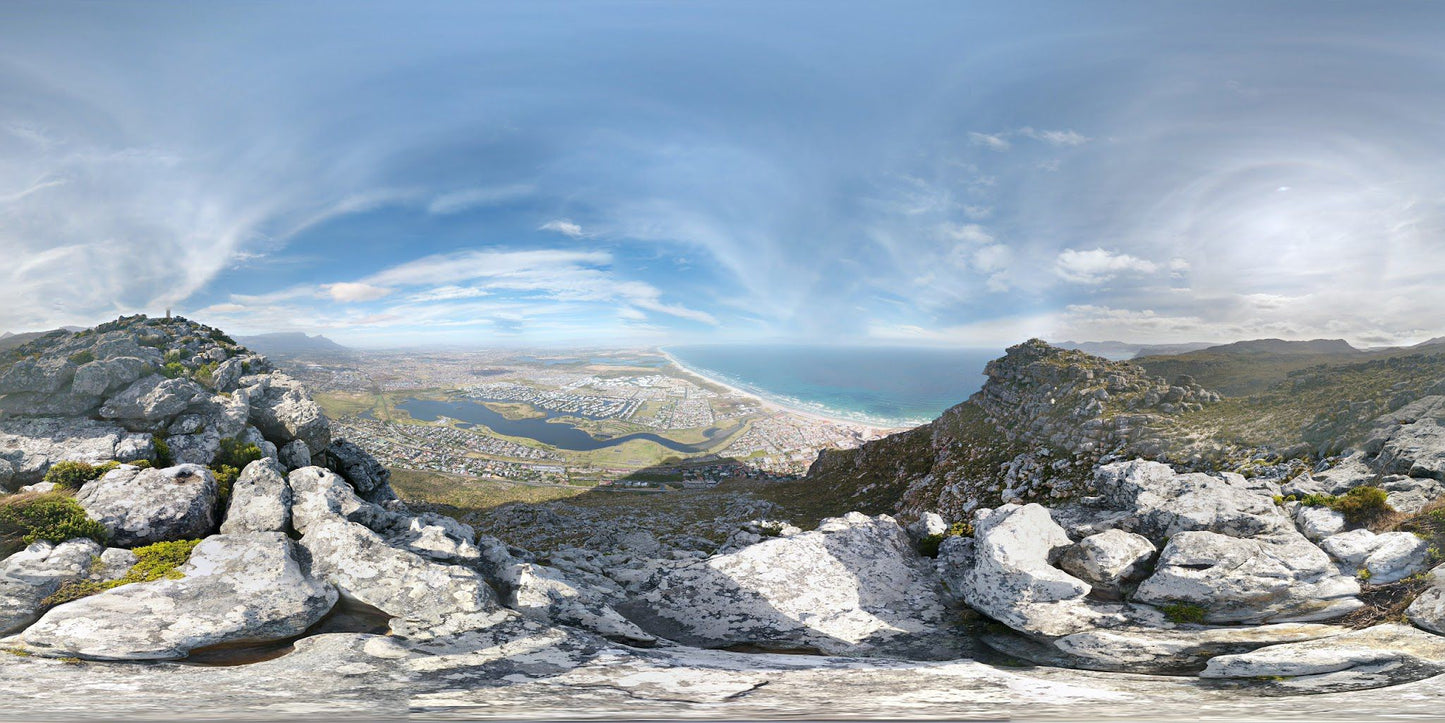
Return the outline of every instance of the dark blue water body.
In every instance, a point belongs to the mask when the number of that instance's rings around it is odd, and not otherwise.
[[[637,433],[605,439],[599,439],[560,418],[585,416],[571,413],[562,414],[541,410],[545,416],[522,419],[510,419],[478,402],[465,400],[438,401],[432,400],[408,399],[397,404],[397,408],[407,412],[415,420],[431,422],[443,416],[466,423],[460,426],[482,425],[502,435],[529,438],[560,449],[572,451],[590,451],[614,446],[637,439],[650,441],[675,451],[689,453],[700,452],[713,445],[711,441],[700,444],[684,444],[650,433]],[[727,432],[719,428],[710,428],[704,433],[710,441]]]
[[[699,345],[668,347],[665,351],[688,369],[791,408],[883,426],[912,426],[929,421],[979,390],[985,380],[983,369],[987,362],[1004,354],[998,349],[952,349],[889,347],[825,347],[778,345]]]

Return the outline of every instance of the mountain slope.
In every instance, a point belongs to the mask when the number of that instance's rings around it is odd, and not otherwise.
[[[311,336],[301,332],[279,332],[236,338],[239,343],[261,354],[268,356],[321,355],[343,355],[350,354],[352,350],[320,334]]]

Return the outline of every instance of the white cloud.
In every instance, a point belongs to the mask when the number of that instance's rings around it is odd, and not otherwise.
[[[1007,151],[1013,146],[1007,139],[1005,134],[990,134],[979,132],[969,132],[969,138],[972,145],[981,146],[993,151],[1000,152]]]
[[[1125,273],[1139,273],[1146,274],[1156,272],[1159,266],[1150,261],[1126,254],[1113,252],[1100,248],[1082,251],[1071,249],[1067,249],[1061,252],[1056,259],[1055,270],[1060,277],[1071,282],[1085,284],[1099,284]]]
[[[536,193],[537,189],[534,184],[511,184],[505,185],[466,189],[441,195],[432,200],[428,206],[428,211],[433,214],[443,215],[456,213],[474,208],[500,205],[525,198]]]
[[[1090,141],[1091,139],[1073,130],[1041,130],[1026,126],[1015,132],[1019,135],[1044,142],[1054,146],[1069,147],[1082,145]]]
[[[586,235],[581,226],[567,219],[556,219],[545,223],[540,226],[540,230],[554,231],[573,238],[581,238]]]
[[[394,289],[365,283],[347,282],[324,285],[323,288],[333,300],[341,302],[362,302],[378,300],[391,294]]]
[[[481,297],[488,295],[485,290],[473,287],[466,287],[454,285],[445,285],[425,290],[408,296],[408,300],[415,302],[446,301]]]
[[[981,245],[994,243],[995,237],[984,227],[977,224],[950,224],[942,224],[939,230],[942,236],[946,239],[956,242]]]

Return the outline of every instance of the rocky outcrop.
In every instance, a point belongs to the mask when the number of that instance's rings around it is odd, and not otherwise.
[[[1097,627],[1122,624],[1125,619],[1122,609],[1097,607],[1085,599],[1092,589],[1088,583],[1053,566],[1050,557],[1072,544],[1065,531],[1052,520],[1047,509],[1037,504],[1009,505],[975,515],[973,553],[962,560],[955,584],[968,605],[1022,633],[1041,636],[1063,636]]]
[[[1445,638],[1401,625],[1386,624],[1318,640],[1269,646],[1247,653],[1212,658],[1200,676],[1207,678],[1241,680],[1280,679],[1279,686],[1316,692],[1328,692],[1378,687],[1425,679],[1445,672]]]
[[[1133,600],[1157,605],[1180,604],[1202,607],[1205,621],[1216,624],[1314,621],[1335,619],[1361,607],[1358,582],[1340,574],[1328,556],[1297,533],[1289,532],[1248,539],[1204,531],[1189,531],[1173,536],[1160,554],[1156,571],[1139,585]]]
[[[1429,543],[1409,532],[1391,532],[1376,534],[1365,528],[1332,535],[1321,542],[1321,548],[1337,560],[1344,574],[1360,574],[1375,585],[1392,583],[1426,569],[1430,561]]]
[[[203,537],[216,530],[219,491],[216,480],[209,469],[196,465],[184,465],[163,469],[145,469],[124,465],[83,486],[75,498],[89,515],[105,526],[115,544],[128,547],[163,541]]]
[[[97,463],[113,460],[128,462],[154,458],[155,450],[151,435],[131,432],[114,423],[81,418],[32,417],[28,418],[0,419],[0,472],[0,487],[7,484],[3,470],[9,470],[8,484],[13,487],[39,482],[52,464],[62,461],[78,461]]]
[[[298,440],[304,443],[308,452],[325,450],[332,444],[329,424],[320,409],[309,397],[301,383],[283,374],[274,373],[258,377],[245,377],[239,382],[248,393],[252,418],[256,427],[270,440],[282,445]]]
[[[1091,585],[1093,596],[1111,600],[1120,599],[1125,585],[1140,580],[1148,574],[1158,551],[1148,538],[1116,529],[1112,529],[1086,537],[1066,549],[1059,560],[1059,567]]]
[[[891,517],[869,517],[856,513],[823,521],[815,531],[770,539],[663,573],[649,591],[618,609],[649,633],[683,643],[712,647],[747,646],[780,650],[815,650],[830,654],[895,655],[917,658],[938,658],[956,654],[959,645],[938,629],[945,613],[939,597],[937,579],[913,549],[906,534]]]
[[[1445,566],[1438,566],[1429,574],[1428,587],[1413,600],[1405,612],[1411,624],[1428,631],[1445,637]]]
[[[6,558],[0,565],[0,635],[22,628],[38,618],[44,599],[58,590],[63,583],[85,579],[90,573],[93,559],[100,555],[103,548],[96,542],[86,539],[77,539],[56,544],[43,541],[34,543],[21,552]]]
[[[1208,531],[1236,537],[1249,537],[1293,530],[1291,523],[1283,516],[1270,498],[1246,487],[1243,478],[1238,476],[1215,476],[1201,473],[1177,474],[1169,465],[1141,460],[1102,465],[1095,474],[1095,486],[1105,507],[1128,512],[1128,517],[1119,523],[1121,527],[1160,541],[1186,531]]]
[[[1111,672],[1124,672],[1163,675],[1193,675],[1202,671],[1210,659],[1223,655],[1245,653],[1265,646],[1327,638],[1348,632],[1348,628],[1310,623],[1289,623],[1257,626],[1194,626],[1148,627],[1130,626],[1108,629],[1094,629],[1072,634],[1047,642],[994,633],[984,637],[990,647],[1006,654],[1041,665]]]
[[[220,531],[224,534],[255,532],[287,532],[291,525],[292,489],[281,467],[275,460],[268,458],[249,463],[233,484],[228,510]]]
[[[211,536],[196,547],[187,562],[178,569],[181,577],[125,585],[56,607],[17,637],[30,652],[58,657],[73,656],[97,660],[154,660],[182,658],[195,649],[218,644],[284,639],[302,633],[330,610],[337,598],[335,589],[312,578],[293,544],[284,534],[273,532]]]

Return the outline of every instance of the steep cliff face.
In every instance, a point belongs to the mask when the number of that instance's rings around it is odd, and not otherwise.
[[[1014,501],[1067,499],[1087,492],[1092,470],[1101,460],[1128,455],[1162,458],[1186,448],[1178,415],[1199,411],[1221,398],[1184,376],[1171,383],[1129,363],[1112,361],[1075,350],[1058,349],[1036,339],[1008,349],[1006,355],[987,364],[985,386],[967,401],[952,408],[930,424],[849,450],[824,453],[810,470],[808,482],[834,489],[831,494],[879,512],[897,512],[909,518],[931,510],[960,519],[976,507]]]

